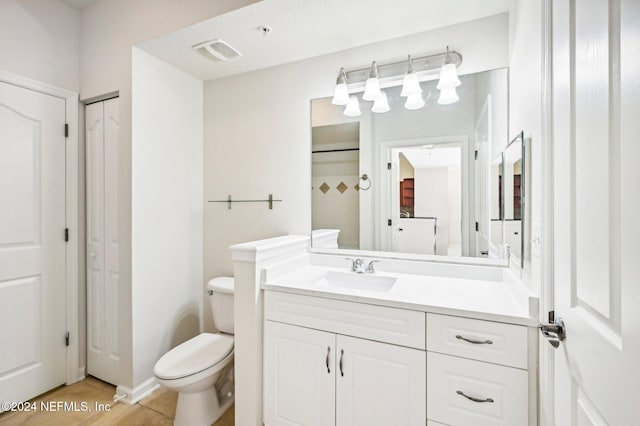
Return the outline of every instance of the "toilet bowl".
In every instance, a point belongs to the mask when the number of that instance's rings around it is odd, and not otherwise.
[[[216,421],[234,401],[233,384],[233,357],[234,353],[233,324],[233,277],[219,277],[209,281],[208,286],[215,324],[221,333],[203,333],[175,347],[161,357],[154,366],[154,374],[157,381],[161,386],[179,393],[174,424],[178,426],[186,425],[191,426],[210,425]]]

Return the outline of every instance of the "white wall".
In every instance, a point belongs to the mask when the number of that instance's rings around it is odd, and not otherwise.
[[[193,0],[177,2],[173,0],[99,0],[81,11],[80,63],[80,99],[88,99],[119,91],[121,117],[119,163],[119,211],[120,261],[119,316],[121,320],[118,335],[124,369],[121,373],[123,387],[133,387],[140,383],[134,383],[133,360],[133,321],[132,290],[137,284],[132,284],[132,171],[145,165],[132,162],[132,109],[131,105],[132,79],[132,45],[168,33],[255,2],[255,0],[221,0],[214,2],[207,0]]]
[[[132,294],[134,383],[138,384],[153,376],[153,364],[169,349],[200,333],[201,306],[204,296],[202,289],[202,228],[203,214],[202,195],[203,187],[202,82],[134,47],[132,62],[132,111],[133,117],[132,140],[132,161],[135,166],[132,172]]]
[[[470,73],[507,66],[507,21],[505,15],[493,17],[352,49],[311,59],[212,81],[205,82],[205,200],[224,199],[229,194],[239,197],[259,197],[271,193],[284,200],[271,210],[260,204],[234,206],[233,210],[211,203],[205,206],[205,278],[233,273],[228,248],[230,244],[287,233],[308,234],[311,228],[310,191],[311,182],[310,99],[332,96],[336,76],[341,66],[348,69],[365,67],[374,59],[383,62],[404,59],[407,53],[422,54],[441,51],[446,45],[464,54],[464,61],[460,68],[460,73]],[[372,209],[361,204],[361,209]]]
[[[0,61],[0,69],[69,90],[78,92],[80,84],[79,72],[80,32],[80,13],[59,0],[0,0]]]

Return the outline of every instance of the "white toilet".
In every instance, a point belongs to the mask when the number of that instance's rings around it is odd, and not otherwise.
[[[208,288],[214,323],[220,334],[203,333],[173,348],[159,359],[154,367],[154,374],[159,384],[166,388],[179,393],[174,424],[178,426],[186,425],[191,426],[210,425],[216,421],[234,401],[233,372],[234,341],[233,337],[234,325],[234,279],[230,277],[212,278],[208,283]]]

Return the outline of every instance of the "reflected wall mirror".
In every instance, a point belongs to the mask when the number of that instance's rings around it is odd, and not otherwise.
[[[504,152],[503,168],[504,220],[504,240],[510,251],[512,257],[522,266],[522,262],[524,250],[524,235],[525,229],[524,225],[525,199],[525,146],[524,133],[520,132],[515,138],[511,140]]]
[[[503,68],[460,76],[456,102],[444,105],[439,103],[438,79],[421,82],[423,107],[416,109],[406,109],[407,98],[401,95],[402,86],[384,88],[390,110],[382,113],[371,112],[372,103],[362,99],[362,93],[350,94],[359,106],[360,116],[345,116],[345,107],[332,104],[332,97],[311,100],[312,147],[312,247],[369,250],[439,256],[500,258],[504,257],[504,196],[501,192],[503,171],[502,150],[508,139],[508,69]]]

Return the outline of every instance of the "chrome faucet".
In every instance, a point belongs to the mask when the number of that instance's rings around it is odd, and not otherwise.
[[[345,259],[352,261],[351,271],[358,273],[375,273],[375,270],[373,264],[380,261],[376,260],[371,260],[365,268],[365,261],[360,258],[353,259],[349,258]]]

